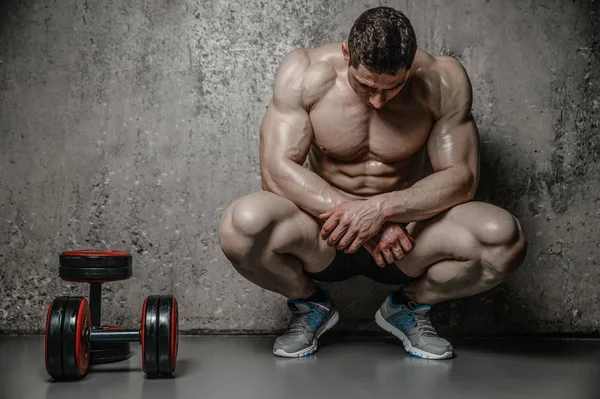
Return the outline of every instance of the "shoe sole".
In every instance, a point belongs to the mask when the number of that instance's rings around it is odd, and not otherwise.
[[[406,335],[400,330],[395,327],[385,320],[381,314],[380,310],[378,310],[375,318],[377,323],[381,328],[390,333],[399,339],[400,339],[406,351],[411,355],[415,357],[420,358],[436,360],[448,359],[452,357],[454,352],[448,351],[441,355],[430,353],[413,347],[410,341]]]
[[[324,333],[332,328],[336,325],[339,320],[339,314],[336,310],[331,318],[318,330],[313,339],[311,346],[308,347],[296,352],[290,353],[286,352],[281,349],[274,350],[273,353],[275,356],[289,358],[297,358],[309,356],[313,354],[317,351],[318,347],[318,340]]]

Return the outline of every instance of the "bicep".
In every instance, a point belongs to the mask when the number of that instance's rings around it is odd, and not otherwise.
[[[263,119],[260,130],[260,149],[261,167],[269,168],[273,162],[279,162],[283,159],[289,159],[299,164],[303,164],[309,151],[312,140],[312,127],[308,113],[302,106],[294,107],[278,104],[275,98],[268,108]]]
[[[439,171],[454,167],[468,170],[475,175],[478,173],[479,159],[479,144],[478,129],[471,114],[460,117],[442,118],[436,121],[431,133],[427,146],[430,159],[434,171]]]

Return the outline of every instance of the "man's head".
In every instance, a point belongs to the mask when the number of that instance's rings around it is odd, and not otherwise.
[[[367,103],[376,108],[381,108],[388,101],[400,92],[410,75],[410,71],[417,49],[417,43],[414,30],[408,18],[401,12],[389,7],[378,7],[367,10],[358,17],[350,31],[348,42],[343,44],[343,50],[345,58],[348,63],[348,80],[355,92]]]

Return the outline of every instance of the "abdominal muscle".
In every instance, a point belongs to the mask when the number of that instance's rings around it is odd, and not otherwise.
[[[367,155],[362,161],[340,161],[332,158],[313,146],[308,158],[308,168],[328,182],[335,190],[348,197],[355,200],[365,199],[383,193],[405,189],[411,186],[423,176],[424,170],[424,152],[419,152],[409,159],[391,164],[372,159],[372,155]]]

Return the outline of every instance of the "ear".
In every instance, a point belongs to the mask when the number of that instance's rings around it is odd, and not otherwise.
[[[345,42],[343,42],[342,45],[342,49],[344,57],[346,63],[349,63],[350,59],[350,54],[348,44]]]

